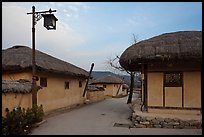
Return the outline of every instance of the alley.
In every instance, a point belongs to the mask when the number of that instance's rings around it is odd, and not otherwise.
[[[128,128],[128,125],[131,125],[131,121],[128,119],[131,115],[131,110],[128,104],[126,104],[127,96],[122,98],[109,98],[102,101],[86,105],[82,107],[77,108],[71,111],[46,118],[46,122],[36,128],[32,131],[31,135],[149,135],[163,135],[167,134],[172,135],[170,134],[181,135],[202,135],[202,129],[158,129],[154,128],[150,129],[146,128]]]

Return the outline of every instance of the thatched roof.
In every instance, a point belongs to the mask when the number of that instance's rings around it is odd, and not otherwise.
[[[6,93],[10,92],[15,93],[31,93],[32,89],[32,82],[28,80],[2,80],[2,93]],[[41,87],[39,86],[37,86],[37,90],[41,89]]]
[[[202,61],[202,31],[178,31],[180,32],[166,33],[158,36],[145,40],[139,42],[135,44],[134,44],[125,50],[120,57],[120,58],[119,62],[121,66],[127,70],[134,70],[135,67],[140,64],[156,63],[177,62],[196,62],[201,63]]]
[[[94,80],[89,84],[119,84],[124,83],[124,80],[118,77],[110,75],[102,77],[101,77]]]
[[[93,85],[88,85],[87,88],[87,90],[92,91],[104,91],[104,88],[99,86]]]
[[[36,66],[37,72],[40,71],[45,71],[53,73],[61,74],[66,75],[70,75],[74,76],[87,78],[88,76],[88,72],[83,69],[69,63],[56,58],[49,55],[40,51],[36,50],[35,54],[36,56]],[[3,50],[2,51],[2,70],[5,71],[15,71],[28,70],[32,70],[32,49],[28,47],[24,46],[16,46]]]
[[[129,86],[127,84],[123,84],[123,89],[129,89]]]

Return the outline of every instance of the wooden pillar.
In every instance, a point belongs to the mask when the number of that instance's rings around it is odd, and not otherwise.
[[[142,67],[141,73],[142,77],[142,102],[143,102],[141,107],[141,110],[144,110],[147,111],[147,64],[143,64]],[[143,106],[145,108],[143,109],[142,108]]]
[[[148,95],[147,90],[147,64],[144,64],[144,108],[146,112],[147,110],[147,99]]]

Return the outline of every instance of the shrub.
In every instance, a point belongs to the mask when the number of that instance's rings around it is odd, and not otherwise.
[[[14,108],[10,113],[8,109],[6,109],[6,113],[7,112],[5,119],[2,115],[2,131],[3,135],[24,135],[28,134],[31,130],[34,124],[43,120],[44,113],[42,105],[38,106],[37,105],[32,108],[27,108],[27,110],[23,109],[20,107]]]

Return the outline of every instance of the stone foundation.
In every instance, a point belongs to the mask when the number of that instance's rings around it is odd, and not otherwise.
[[[158,117],[154,117],[142,116],[136,115],[132,117],[132,121],[134,126],[137,128],[172,128],[181,129],[186,128],[184,129],[188,128],[186,129],[195,128],[202,128],[202,120],[183,120],[176,118],[166,118]]]

